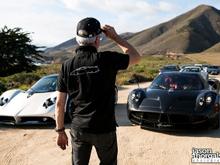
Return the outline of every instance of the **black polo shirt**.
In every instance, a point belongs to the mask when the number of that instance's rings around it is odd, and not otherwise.
[[[97,52],[96,48],[92,46],[81,46],[76,49],[76,56],[69,60],[63,63],[58,79],[57,88],[58,91],[68,93],[70,98],[73,98],[73,102],[74,106],[73,113],[72,128],[80,131],[94,133],[102,133],[114,131],[116,128],[115,114],[114,110],[115,94],[115,85],[116,75],[118,70],[127,69],[129,62],[129,56],[121,53],[108,51],[102,52]]]

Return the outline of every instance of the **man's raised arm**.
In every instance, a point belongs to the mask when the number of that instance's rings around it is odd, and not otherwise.
[[[130,60],[129,65],[135,64],[138,63],[141,57],[141,56],[135,48],[125,40],[118,35],[115,30],[114,27],[108,25],[104,25],[102,28],[102,29],[106,36],[117,43],[120,48],[121,48],[123,52],[129,55]]]

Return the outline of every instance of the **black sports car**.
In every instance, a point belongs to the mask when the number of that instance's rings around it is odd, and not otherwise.
[[[162,73],[155,78],[149,87],[144,89],[140,88],[134,90],[129,93],[127,107],[128,117],[132,123],[138,124],[143,128],[158,129],[165,130],[169,130],[187,128],[192,128],[200,126],[204,126],[206,127],[210,126],[215,129],[219,128],[219,114],[220,108],[219,85],[219,80],[210,80],[210,82],[206,81],[200,74],[196,73],[164,72],[166,73]]]

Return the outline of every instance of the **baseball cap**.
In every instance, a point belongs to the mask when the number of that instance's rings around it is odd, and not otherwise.
[[[81,37],[87,38],[91,38],[101,33],[102,31],[100,23],[97,19],[90,17],[86,17],[88,18],[85,18],[78,22],[77,27],[77,35]]]

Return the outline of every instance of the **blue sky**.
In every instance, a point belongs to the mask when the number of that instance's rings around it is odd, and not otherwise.
[[[75,37],[75,30],[77,22],[84,17],[94,17],[100,20],[101,24],[109,24],[115,27],[115,28],[118,33],[127,32],[137,32],[153,26],[166,21],[179,15],[201,4],[205,4],[213,6],[218,9],[220,9],[220,0],[0,0],[0,28],[6,25],[10,28],[21,27],[25,32],[29,32],[34,44],[41,46],[54,46],[74,37]]]

